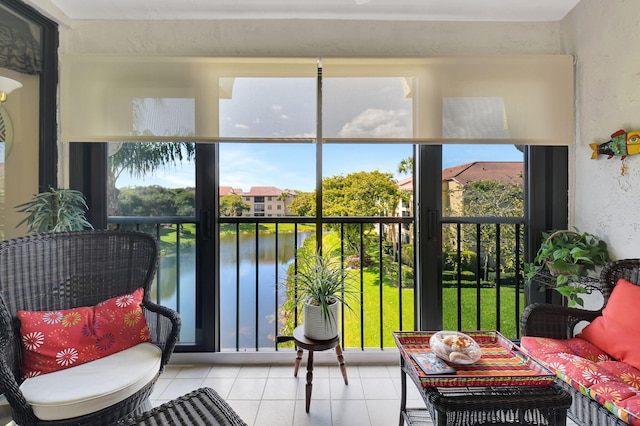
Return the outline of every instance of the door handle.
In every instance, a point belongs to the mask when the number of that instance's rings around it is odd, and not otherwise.
[[[435,239],[437,234],[438,218],[439,215],[437,210],[427,210],[427,239]]]
[[[207,209],[203,209],[200,213],[200,223],[202,238],[204,240],[208,240],[212,239],[212,222],[211,211]]]

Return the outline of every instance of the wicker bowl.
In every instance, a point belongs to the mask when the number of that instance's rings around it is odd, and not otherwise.
[[[466,365],[476,363],[481,357],[481,349],[477,342],[467,335],[456,331],[449,331],[443,330],[432,335],[429,342],[429,346],[438,357],[449,363]]]

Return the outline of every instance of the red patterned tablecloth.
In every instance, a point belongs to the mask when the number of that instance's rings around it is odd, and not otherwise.
[[[463,365],[449,364],[456,369],[456,374],[436,375],[426,375],[411,357],[411,353],[430,353],[429,339],[437,331],[420,331],[418,332],[393,332],[394,338],[406,365],[414,367],[408,370],[423,387],[495,386],[549,386],[553,381],[555,376],[536,361],[520,351],[518,347],[497,331],[462,331],[475,340],[481,348],[482,356],[476,363],[469,365]]]

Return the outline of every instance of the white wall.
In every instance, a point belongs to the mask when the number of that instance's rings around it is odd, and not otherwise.
[[[612,133],[620,129],[640,131],[640,32],[637,27],[640,20],[640,3],[636,0],[582,0],[562,23],[566,36],[565,52],[577,54],[576,77],[576,142],[571,159],[571,191],[570,221],[581,230],[593,233],[605,239],[609,244],[612,256],[616,259],[640,257],[640,220],[637,215],[640,211],[640,155],[627,157],[625,175],[621,177],[621,162],[619,156],[608,160],[603,155],[596,160],[590,160],[592,151],[588,144],[606,142]]]

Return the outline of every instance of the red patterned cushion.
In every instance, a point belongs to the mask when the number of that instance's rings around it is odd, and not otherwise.
[[[140,305],[143,297],[143,289],[139,288],[132,293],[116,297],[100,303],[94,307],[81,307],[67,310],[39,312],[19,311],[17,315],[21,322],[21,332],[23,348],[22,374],[24,378],[57,371],[104,357],[141,343],[150,341],[150,333]]]
[[[615,361],[606,361],[599,364],[602,368],[615,375],[619,380],[636,389],[638,389],[637,393],[640,393],[640,371],[626,363]]]
[[[597,401],[622,420],[632,425],[640,425],[640,371],[629,364],[615,360],[589,341],[579,338],[561,340],[538,337],[524,336],[521,340],[521,346],[529,354],[556,373],[559,379],[563,380],[578,391]]]
[[[640,311],[637,306],[640,299],[640,287],[624,279],[619,279],[601,316],[597,318],[583,329],[577,336],[589,341],[609,354],[616,359],[627,363],[640,369],[640,352],[638,348],[640,344],[640,335],[637,331],[637,326],[640,322]]]
[[[535,357],[542,357],[547,354],[553,354],[566,353],[574,355],[594,361],[604,361],[613,360],[606,353],[590,342],[580,338],[574,338],[563,340],[539,337],[523,336],[521,340],[521,346],[529,353]]]

